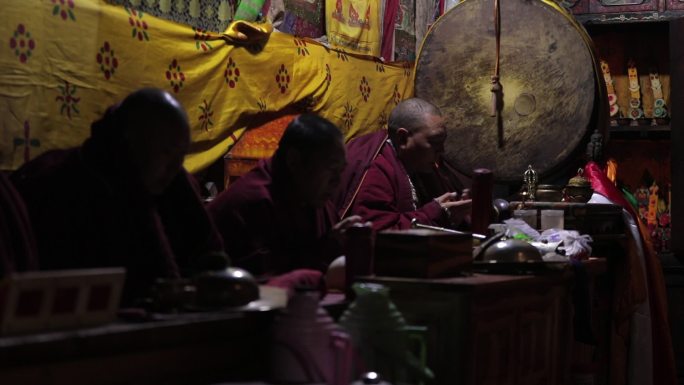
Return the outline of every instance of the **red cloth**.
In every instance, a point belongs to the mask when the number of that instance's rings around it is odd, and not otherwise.
[[[13,186],[3,173],[0,172],[0,278],[12,272],[20,271],[33,270],[37,268],[37,253],[35,240],[26,208],[23,201]]]
[[[639,230],[644,248],[646,283],[648,290],[648,296],[650,305],[653,349],[653,384],[677,384],[677,379],[674,355],[667,313],[667,297],[664,278],[661,265],[653,246],[647,229],[639,219],[632,207],[609,179],[599,165],[594,162],[589,162],[585,167],[585,175],[591,181],[594,191],[604,196],[613,202],[621,206],[629,212],[639,226]]]
[[[235,265],[245,269],[258,276],[282,274],[297,269],[305,268],[323,271],[332,260],[339,255],[341,247],[335,239],[328,237],[329,232],[337,221],[338,217],[333,204],[329,201],[322,209],[297,204],[295,199],[287,192],[288,181],[286,176],[275,173],[270,159],[260,161],[256,167],[239,179],[210,203],[208,210],[224,239],[226,251]]]
[[[48,152],[26,164],[12,175],[12,180],[24,199],[35,231],[42,269],[85,268],[122,266],[128,269],[123,297],[124,304],[146,292],[157,277],[174,277],[191,270],[195,258],[212,251],[222,250],[222,241],[205,210],[190,176],[184,170],[178,174],[162,195],[155,197],[145,194],[126,164],[109,138],[89,138],[81,148]]]
[[[394,33],[397,13],[399,9],[399,0],[387,0],[385,3],[385,7],[383,21],[381,56],[385,61],[389,62],[394,60],[393,56],[394,46]]]
[[[323,275],[319,270],[303,269],[298,269],[269,279],[266,285],[282,288],[287,290],[288,296],[292,296],[296,288],[305,288],[319,290],[322,294],[325,290],[325,287],[323,279]]]
[[[385,141],[379,142],[385,135],[384,130],[360,138],[354,143],[350,143],[347,148],[347,154],[348,164],[363,164],[369,153],[358,152],[357,148],[365,148],[367,144],[378,143],[381,147],[376,157],[372,160],[365,176],[361,177],[358,192],[353,200],[351,214],[360,215],[364,221],[371,221],[375,230],[392,229],[405,229],[410,228],[411,220],[415,217],[421,224],[448,226],[448,217],[437,202],[431,199],[416,209],[413,204],[413,198],[409,178],[394,149]],[[363,160],[358,161],[357,155]]]

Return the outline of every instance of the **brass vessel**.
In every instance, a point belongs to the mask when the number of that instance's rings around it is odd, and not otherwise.
[[[583,176],[583,169],[579,168],[576,176],[570,179],[564,190],[563,197],[563,201],[568,202],[586,203],[590,200],[593,193],[593,190],[591,186],[591,182]]]

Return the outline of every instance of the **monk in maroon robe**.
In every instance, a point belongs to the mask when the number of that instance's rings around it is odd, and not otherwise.
[[[271,276],[298,269],[311,269],[323,271],[334,258],[341,254],[340,234],[344,229],[359,221],[357,216],[338,223],[338,216],[330,198],[338,186],[340,173],[345,165],[345,152],[341,131],[328,121],[313,115],[301,115],[292,121],[283,134],[273,158],[261,161],[253,170],[243,176],[211,202],[208,209],[224,239],[226,250],[234,263],[258,276]]]
[[[4,174],[0,172],[0,278],[13,272],[32,270],[37,269],[37,253],[35,241],[29,218],[23,201],[13,186]]]
[[[41,269],[87,268],[122,266],[127,269],[124,301],[143,295],[157,277],[176,277],[191,270],[196,257],[222,250],[222,242],[205,210],[191,178],[181,165],[190,142],[189,127],[186,115],[181,106],[171,95],[161,90],[143,89],[130,95],[118,106],[110,108],[102,119],[93,124],[91,136],[80,148],[50,151],[27,163],[12,175],[13,182],[25,201],[37,238]]]
[[[413,98],[400,102],[390,115],[387,132],[381,131],[358,138],[348,144],[348,165],[343,177],[343,185],[335,201],[342,215],[355,214],[361,216],[363,220],[372,222],[376,230],[410,228],[413,218],[422,224],[452,227],[459,224],[470,211],[471,199],[458,200],[458,193],[452,190],[445,192],[438,196],[422,197],[417,187],[420,180],[420,175],[434,173],[436,165],[441,163],[439,157],[443,150],[446,134],[443,117],[438,109],[428,102],[417,98]]]

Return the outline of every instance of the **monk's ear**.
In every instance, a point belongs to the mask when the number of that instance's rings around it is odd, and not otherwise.
[[[288,170],[291,172],[295,171],[301,168],[302,164],[302,157],[301,152],[294,148],[290,148],[286,155],[286,162]]]
[[[409,131],[405,128],[398,128],[396,131],[396,139],[397,143],[395,143],[395,147],[402,148],[406,146],[409,140],[410,135],[411,136]]]

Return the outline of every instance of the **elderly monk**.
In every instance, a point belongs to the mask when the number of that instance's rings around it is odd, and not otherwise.
[[[144,294],[157,277],[177,277],[191,269],[195,257],[222,250],[222,242],[203,206],[192,180],[181,164],[190,142],[188,119],[182,107],[169,93],[155,89],[143,89],[129,95],[121,104],[110,108],[102,119],[92,124],[90,137],[78,148],[48,152],[27,163],[12,175],[12,180],[26,202],[37,240],[41,269],[53,269],[122,266],[128,270],[124,292],[125,301]]]
[[[35,240],[26,209],[22,199],[7,178],[4,173],[0,172],[0,278],[8,274],[19,271],[32,270],[37,268],[37,254]]]
[[[235,264],[259,276],[271,276],[298,269],[305,269],[323,271],[333,259],[341,253],[340,233],[358,221],[359,217],[351,217],[339,223],[335,208],[330,199],[339,184],[340,173],[345,165],[345,150],[341,133],[335,125],[323,118],[307,114],[296,117],[287,127],[272,158],[260,161],[259,165],[243,176],[211,202],[208,209],[224,239],[226,250]]]
[[[443,150],[447,134],[441,113],[437,107],[422,99],[412,98],[399,103],[390,114],[387,131],[382,130],[353,140],[347,147],[348,166],[343,175],[343,184],[335,200],[342,218],[350,213],[360,215],[365,221],[371,221],[376,230],[410,228],[413,218],[422,224],[453,227],[461,223],[471,209],[471,199],[459,199],[458,193],[448,185],[443,185],[439,196],[425,196],[424,189],[418,190],[416,186],[422,186],[420,175],[440,174],[436,168],[442,163],[439,158]]]

